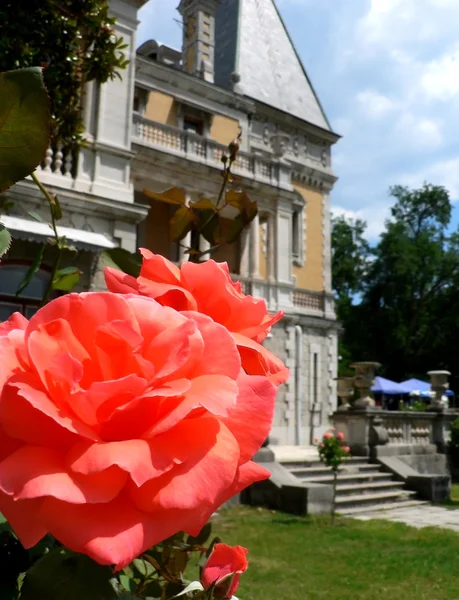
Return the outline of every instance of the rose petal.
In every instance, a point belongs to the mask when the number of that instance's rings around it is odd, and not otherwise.
[[[180,439],[180,443],[185,447],[196,448],[196,452],[184,463],[176,467],[164,475],[148,482],[143,486],[139,488],[130,487],[130,494],[135,504],[138,508],[147,512],[162,509],[193,509],[214,505],[216,500],[223,490],[231,486],[235,478],[239,459],[239,449],[234,437],[225,426],[216,419],[208,418],[186,420],[179,424],[174,432],[175,440]]]
[[[104,275],[107,288],[111,292],[123,294],[138,294],[138,286],[136,278],[126,274],[119,270],[107,266],[104,270]]]
[[[237,398],[238,388],[237,383],[229,378],[224,376],[212,375],[207,375],[193,379],[189,383],[189,389],[183,393],[183,397],[179,398],[174,402],[169,401],[157,408],[163,410],[161,415],[158,410],[156,421],[146,432],[143,437],[150,438],[171,429],[194,410],[201,407],[216,415],[222,415],[227,416],[231,408],[235,406]]]
[[[248,375],[260,375],[267,376],[276,386],[286,382],[289,376],[289,371],[285,366],[281,360],[260,344],[248,338],[237,333],[232,333],[238,347],[241,358],[243,368]]]
[[[78,441],[80,435],[93,440],[99,439],[96,433],[59,410],[44,392],[39,389],[40,383],[28,374],[14,375],[4,389],[0,401],[0,425],[6,433],[10,436],[31,444],[66,449]]]
[[[48,532],[40,519],[40,510],[43,502],[42,498],[30,500],[15,501],[12,497],[0,492],[0,511],[7,520],[25,548],[30,548],[37,544]]]
[[[96,504],[74,505],[51,498],[45,498],[40,511],[40,516],[49,532],[64,545],[72,550],[86,554],[102,565],[116,565],[116,570],[123,568],[148,549],[181,530],[185,530],[198,521],[199,515],[192,511],[163,511],[156,513],[146,514],[134,508],[128,497],[122,495],[111,502],[104,504]]]
[[[225,375],[235,380],[240,372],[241,363],[237,347],[232,336],[226,328],[216,323],[208,316],[192,311],[185,311],[182,314],[196,322],[204,343],[204,347],[202,353],[198,358],[193,366],[194,373],[201,375],[213,375],[211,374]]]
[[[146,432],[182,403],[184,394],[190,387],[190,383],[186,378],[166,383],[158,388],[150,390],[123,406],[117,407],[106,421],[102,422],[100,430],[102,438],[106,441],[118,441],[130,439],[151,437]],[[180,412],[185,416],[191,410]]]
[[[0,323],[0,337],[7,335],[11,331],[17,329],[21,330],[25,330],[29,321],[19,312],[15,312],[5,321]]]
[[[144,440],[127,440],[125,441],[93,444],[83,443],[73,448],[68,457],[69,468],[74,472],[85,474],[98,473],[107,469],[111,466],[116,465],[129,474],[131,478],[138,487],[150,480],[163,474],[174,466],[174,460],[157,444],[153,445]]]
[[[264,377],[256,376],[250,376],[242,372],[237,380],[239,391],[236,404],[229,412],[228,416],[221,419],[237,439],[241,454],[240,460],[242,464],[249,461],[260,448],[268,436],[271,429],[277,391],[275,386]]]
[[[95,358],[96,348],[94,344],[94,333],[100,327],[113,321],[135,321],[134,315],[127,300],[123,295],[106,292],[77,293],[67,294],[48,303],[36,313],[30,320],[26,332],[26,338],[41,325],[46,324],[57,319],[67,321],[76,339],[86,350],[91,357]]]
[[[27,500],[47,496],[52,496],[63,501],[76,504],[109,502],[116,497],[127,482],[127,474],[115,466],[95,475],[69,474],[66,469],[62,455],[55,450],[34,446],[24,446],[0,463],[0,490],[4,493],[13,497],[17,500]]]

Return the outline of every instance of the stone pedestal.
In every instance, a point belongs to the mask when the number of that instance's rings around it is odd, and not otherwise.
[[[359,397],[355,403],[355,408],[360,410],[373,409],[375,408],[375,402],[371,395],[371,388],[374,382],[375,374],[376,369],[380,367],[380,364],[376,362],[356,362],[351,365],[351,368],[355,369],[356,373],[354,378],[354,383],[359,391]]]
[[[354,378],[350,377],[341,377],[337,379],[337,394],[340,400],[340,404],[337,410],[339,412],[348,411],[351,407],[349,403],[349,399],[354,393]]]
[[[428,407],[428,411],[434,411],[441,412],[445,410],[445,407],[442,402],[442,398],[446,391],[449,387],[448,378],[451,374],[450,372],[443,370],[439,370],[435,371],[429,371],[428,374],[431,380],[431,389],[434,394]]]

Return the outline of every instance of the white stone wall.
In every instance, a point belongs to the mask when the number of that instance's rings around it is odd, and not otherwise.
[[[301,383],[300,443],[304,446],[309,445],[313,437],[320,437],[330,426],[330,417],[336,408],[336,385],[337,335],[336,328],[330,328],[303,326],[302,344]],[[295,325],[284,322],[272,329],[272,338],[266,340],[264,345],[284,361],[290,371],[290,377],[286,384],[279,388],[272,431],[270,437],[271,443],[278,445],[296,445],[298,441],[297,428],[297,404],[295,371],[297,362],[296,357]],[[314,391],[314,355],[317,355],[317,396]]]

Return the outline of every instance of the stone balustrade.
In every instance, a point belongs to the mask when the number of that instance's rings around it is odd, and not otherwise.
[[[333,417],[334,425],[337,430],[343,433],[345,440],[353,455],[377,457],[421,453],[428,450],[429,446],[441,453],[445,452],[450,436],[450,427],[452,422],[457,416],[453,411],[440,412],[386,411],[375,409],[360,410],[337,411]]]
[[[142,145],[148,146],[157,149],[220,169],[222,168],[222,156],[229,153],[227,147],[210,139],[191,132],[147,119],[137,114],[133,114],[133,142]],[[276,163],[255,155],[239,151],[233,169],[235,174],[248,177],[258,182],[289,187],[289,178],[283,177],[283,173]]]
[[[71,148],[66,148],[59,144],[58,145],[49,147],[46,151],[45,156],[42,162],[37,168],[36,172],[42,182],[59,187],[68,188],[73,187],[76,174],[77,161]]]

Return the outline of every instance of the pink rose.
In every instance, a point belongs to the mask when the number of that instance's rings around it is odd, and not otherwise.
[[[250,460],[270,432],[277,388],[264,377],[248,375],[241,370],[241,359],[233,337],[226,329],[205,315],[192,311],[178,312],[145,297],[107,293],[70,294],[50,302],[28,321],[16,314],[0,327],[0,508],[25,547],[31,547],[49,532],[69,549],[87,554],[101,564],[115,564],[120,569],[151,546],[181,530],[195,536],[220,504],[254,482],[268,478],[270,473]]]
[[[323,436],[324,441],[325,440],[330,439],[334,436],[333,435],[331,432],[326,432]]]
[[[179,311],[191,310],[205,314],[228,329],[233,335],[239,350],[244,370],[251,375],[266,375],[277,385],[286,382],[290,372],[279,359],[261,345],[273,325],[283,317],[281,311],[272,317],[268,314],[265,301],[242,293],[241,284],[232,282],[227,263],[217,263],[212,260],[197,264],[186,261],[180,268],[162,256],[154,254],[148,250],[141,249],[143,260],[141,271],[137,279],[118,270],[107,267],[104,272],[108,289],[113,292],[148,296],[165,306],[169,306]]]
[[[208,560],[202,571],[201,580],[204,589],[208,589],[210,586],[215,585],[213,597],[216,598],[227,599],[232,597],[239,585],[240,575],[247,570],[248,564],[246,556],[249,551],[245,548],[238,546],[232,547],[222,543],[216,543]]]
[[[338,432],[337,436],[336,436],[339,441],[340,441],[344,440],[344,436],[342,432]]]
[[[350,449],[349,446],[344,446],[343,449],[345,452],[350,453]]]

